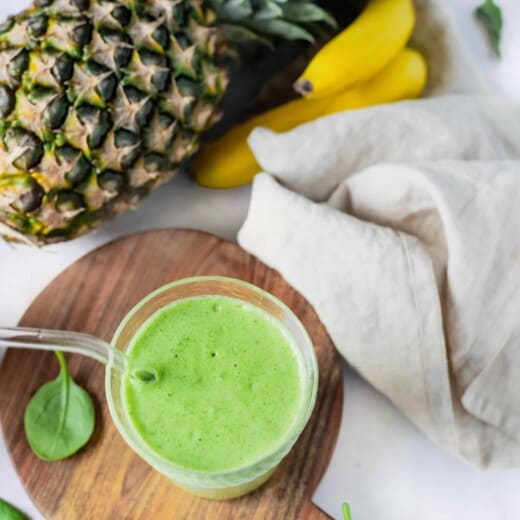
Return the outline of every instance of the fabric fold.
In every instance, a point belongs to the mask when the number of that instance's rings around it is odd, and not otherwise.
[[[282,135],[257,129],[250,139],[256,155],[272,175],[260,174],[255,178],[248,217],[238,235],[240,245],[277,270],[312,303],[343,357],[442,448],[481,468],[520,465],[520,345],[520,172],[520,133],[517,103],[490,98],[452,97],[404,103],[362,111],[372,114],[346,113],[323,119]],[[406,125],[394,122],[401,131],[390,133],[389,114],[403,114]],[[372,121],[365,135],[360,120]],[[413,161],[405,151],[413,144]],[[452,160],[440,160],[451,149]],[[399,150],[389,151],[402,139]],[[329,150],[333,157],[320,160]]]
[[[519,156],[518,139],[520,132],[520,102],[486,96],[451,95],[442,97],[407,101],[349,111],[347,117],[341,113],[322,118],[300,126],[288,132],[279,134],[265,128],[256,128],[249,137],[249,144],[263,170],[279,178],[287,187],[313,200],[322,201],[328,198],[341,181],[359,171],[382,161],[403,164],[410,164],[418,161],[457,160],[485,160],[506,159]]]
[[[314,304],[335,343],[353,366],[377,388],[395,402],[422,428],[436,431],[436,438],[456,443],[451,406],[450,390],[438,298],[429,258],[420,243],[412,237],[387,228],[368,224],[324,205],[316,204],[283,188],[267,175],[259,175],[255,180],[249,214],[237,238],[242,247],[253,252],[264,262],[275,267]],[[417,379],[435,383],[435,396],[431,392],[432,384],[416,385]]]

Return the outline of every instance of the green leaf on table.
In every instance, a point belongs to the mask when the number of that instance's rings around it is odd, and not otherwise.
[[[12,506],[8,503],[1,499],[0,500],[0,520],[27,520],[27,517],[17,509]]]
[[[57,379],[43,385],[34,395],[26,408],[24,417],[25,433],[30,446],[36,455],[43,460],[51,461],[63,459],[75,453],[87,443],[93,433],[95,420],[95,414],[92,400],[88,393],[74,382],[69,373],[63,353],[55,352],[61,368]]]
[[[501,54],[500,46],[503,26],[502,9],[492,0],[485,0],[476,10],[477,17],[484,26],[487,31],[491,41],[494,51],[499,58]]]

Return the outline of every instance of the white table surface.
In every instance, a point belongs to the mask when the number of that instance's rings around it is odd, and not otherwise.
[[[345,396],[342,427],[333,461],[315,496],[315,500],[335,518],[340,518],[340,505],[343,500],[350,502],[354,520],[516,520],[520,518],[520,469],[483,472],[470,467],[446,454],[430,442],[385,399],[345,366],[344,388]],[[31,301],[62,269],[95,247],[133,231],[164,227],[189,227],[208,231],[233,241],[246,213],[249,199],[249,187],[225,191],[213,191],[199,188],[184,176],[180,176],[146,199],[137,212],[121,216],[99,231],[71,243],[38,250],[0,243],[0,324],[15,325]],[[506,28],[504,34],[503,57],[499,62],[493,58],[471,13],[480,0],[456,0],[452,3],[461,33],[490,83],[497,91],[513,95],[520,93],[520,2],[516,0],[499,0],[505,11]],[[0,496],[17,506],[35,520],[42,518],[27,496],[13,468],[2,439],[0,437]],[[30,4],[30,0],[0,0],[0,19]]]

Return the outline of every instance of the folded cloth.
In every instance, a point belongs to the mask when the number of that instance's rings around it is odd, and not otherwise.
[[[404,102],[325,117],[281,135],[259,128],[250,136],[250,144],[264,172],[255,178],[249,214],[238,236],[240,245],[277,270],[313,304],[342,356],[441,447],[482,468],[520,465],[520,102],[463,95]]]

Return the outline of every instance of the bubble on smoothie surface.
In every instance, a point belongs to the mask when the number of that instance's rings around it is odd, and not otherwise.
[[[156,372],[152,370],[146,369],[134,369],[132,373],[133,378],[143,383],[152,383],[158,380],[158,376]]]

